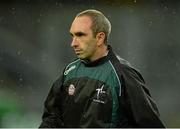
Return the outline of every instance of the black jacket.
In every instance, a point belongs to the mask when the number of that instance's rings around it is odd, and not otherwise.
[[[159,113],[157,107],[150,94],[149,91],[145,85],[145,81],[139,72],[129,65],[131,64],[119,57],[114,54],[111,47],[109,45],[109,52],[107,56],[97,60],[93,62],[83,61],[78,59],[68,65],[65,69],[63,74],[53,85],[51,89],[45,102],[45,107],[40,128],[74,127],[136,127],[134,128],[142,127],[147,128],[158,127],[162,128],[164,126],[159,117]]]

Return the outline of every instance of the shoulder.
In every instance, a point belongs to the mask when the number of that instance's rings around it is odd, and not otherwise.
[[[82,61],[78,58],[77,58],[75,59],[69,63],[67,64],[65,68],[67,68],[77,64]]]
[[[138,88],[138,87],[142,87],[145,91],[146,93],[150,95],[147,85],[146,86],[145,81],[142,75],[139,71],[140,70],[138,70],[132,66],[129,62],[124,59],[117,56],[116,56],[118,61],[117,66],[117,68],[118,74],[122,83],[123,84],[124,84],[127,89],[131,89],[134,90]]]
[[[122,75],[120,76],[127,77],[131,76],[133,80],[134,77],[135,78],[143,82],[145,82],[141,74],[138,69],[137,69],[134,67],[126,60],[117,55],[116,56],[115,54],[116,58],[115,64],[116,70]]]
[[[72,61],[65,66],[62,72],[55,80],[53,84],[53,89],[57,90],[56,89],[60,87],[58,86],[62,86],[61,85],[64,81],[66,75],[71,71],[76,68],[78,63],[80,63],[80,59],[76,59]]]
[[[116,57],[119,62],[119,63],[122,67],[126,67],[133,68],[131,64],[126,60],[122,58],[118,55],[116,55]]]
[[[76,59],[74,60],[65,66],[64,73],[63,71],[64,75],[67,75],[71,70],[75,69],[80,62],[81,62],[80,59]]]

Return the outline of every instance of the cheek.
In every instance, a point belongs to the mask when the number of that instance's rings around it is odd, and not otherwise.
[[[96,42],[94,41],[93,41],[89,42],[89,44],[87,45],[87,49],[89,50],[86,50],[90,53],[94,53],[96,50]]]
[[[91,53],[95,51],[97,45],[96,44],[96,40],[92,39],[86,40],[88,39],[83,39],[85,40],[81,40],[81,48],[86,52],[90,54]]]

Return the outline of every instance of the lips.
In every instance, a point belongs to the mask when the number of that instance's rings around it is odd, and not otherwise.
[[[75,53],[77,54],[81,54],[82,52],[83,51],[79,49],[75,49]]]

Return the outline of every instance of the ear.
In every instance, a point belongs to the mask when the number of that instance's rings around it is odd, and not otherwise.
[[[103,44],[104,44],[105,38],[105,33],[103,32],[99,32],[96,36],[97,42],[98,47],[99,46]]]

